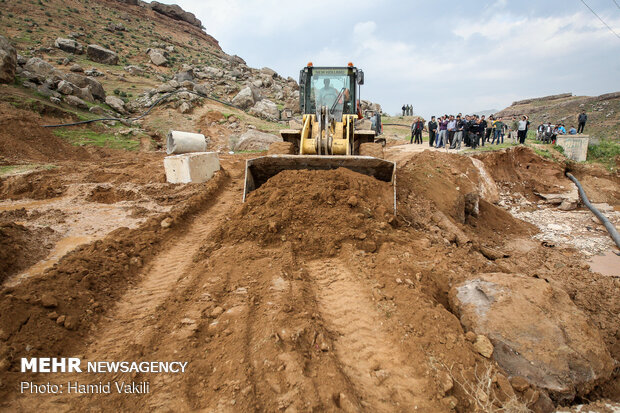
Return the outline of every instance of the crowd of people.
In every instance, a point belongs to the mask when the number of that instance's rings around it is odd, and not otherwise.
[[[487,120],[485,115],[459,115],[444,115],[438,118],[432,116],[430,121],[425,125],[424,119],[416,118],[411,127],[411,138],[410,143],[422,143],[422,131],[428,131],[429,137],[429,146],[439,148],[461,149],[463,145],[473,149],[486,144],[499,144],[504,142],[505,136],[524,145],[530,123],[527,116],[523,116],[519,119],[513,117],[510,121],[506,121],[502,118],[495,118],[492,114]]]
[[[514,117],[507,119],[490,115],[488,119],[483,115],[445,115],[438,117],[432,116],[428,124],[420,117],[416,118],[411,126],[411,138],[410,143],[423,144],[422,132],[427,131],[429,135],[429,146],[439,148],[461,149],[463,145],[474,149],[485,144],[497,144],[504,143],[504,139],[510,139],[512,143],[524,144],[527,136],[530,125],[528,116]],[[588,116],[583,111],[578,117],[578,128],[572,126],[567,130],[563,123],[553,124],[549,122],[541,123],[536,130],[537,139],[545,143],[555,143],[558,135],[575,135],[584,131]]]

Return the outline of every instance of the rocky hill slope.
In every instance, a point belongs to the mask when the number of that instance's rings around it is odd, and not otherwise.
[[[195,91],[238,106],[262,118],[273,120],[279,119],[282,109],[298,110],[298,86],[293,78],[285,79],[269,68],[256,69],[248,67],[242,58],[224,53],[216,40],[206,32],[201,22],[191,13],[183,11],[179,6],[137,1],[42,0],[38,1],[18,0],[4,3],[0,16],[1,35],[5,36],[16,49],[17,61],[16,77],[11,88],[3,90],[3,95],[19,95],[18,89],[29,88],[38,96],[43,95],[61,107],[72,106],[100,114],[123,115],[141,112],[165,94],[179,90]],[[191,112],[199,97],[188,93],[178,93],[172,105],[183,113]]]
[[[584,110],[588,116],[588,121],[586,125],[586,133],[592,136],[602,138],[620,139],[620,92],[613,92],[594,97],[586,96],[573,96],[572,93],[567,93],[523,100],[514,103],[496,114],[502,117],[509,117],[523,115],[528,115],[534,125],[547,121],[554,123],[563,122],[568,128],[573,124],[577,128],[577,116]]]

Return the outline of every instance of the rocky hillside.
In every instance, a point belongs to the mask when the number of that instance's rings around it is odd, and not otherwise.
[[[14,46],[17,65],[14,78],[10,69],[3,69],[5,82],[11,85],[0,93],[1,100],[14,101],[16,96],[28,96],[24,89],[30,90],[37,97],[43,96],[59,107],[75,107],[100,114],[118,115],[137,114],[168,93],[183,89],[186,93],[178,93],[171,105],[183,113],[191,112],[201,101],[199,97],[188,92],[195,91],[235,105],[265,119],[278,120],[282,109],[298,110],[298,87],[294,78],[285,79],[269,68],[256,69],[248,67],[242,58],[224,53],[214,38],[208,34],[201,21],[178,6],[132,0],[121,1],[105,0],[95,2],[90,0],[4,0],[0,13],[1,34]]]
[[[588,121],[586,125],[586,133],[592,136],[602,138],[620,139],[620,92],[614,92],[594,97],[586,96],[573,96],[572,93],[567,93],[518,101],[498,113],[499,116],[506,117],[518,116],[524,114],[529,116],[532,123],[536,125],[544,121],[549,121],[553,123],[562,122],[569,128],[572,124],[576,127],[578,114],[585,111],[588,116]]]

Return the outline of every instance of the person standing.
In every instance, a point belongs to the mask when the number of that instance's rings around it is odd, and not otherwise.
[[[517,143],[518,139],[517,140],[518,123],[517,119],[513,115],[512,121],[507,125],[508,129],[508,133],[509,137],[512,141],[512,143]]]
[[[430,122],[428,123],[429,139],[429,146],[433,146],[436,136],[438,125],[435,119],[436,119],[435,116],[432,116]]]
[[[413,140],[416,144],[422,144],[422,131],[424,127],[424,122],[419,118],[418,117],[412,125],[412,138],[410,142],[411,144]]]
[[[448,124],[447,125],[447,130],[448,138],[447,142],[448,142],[450,147],[452,147],[454,140],[454,136],[456,132],[456,120],[454,117],[454,115],[450,115]]]
[[[491,141],[492,136],[494,136],[494,125],[493,127],[494,121],[494,116],[490,114],[486,130],[485,139],[486,142],[490,143]]]
[[[461,149],[461,145],[463,138],[463,134],[465,122],[464,121],[461,117],[462,116],[458,115],[456,121],[456,130],[454,135],[454,139],[450,147],[451,149],[455,149],[459,150]]]
[[[500,138],[503,144],[503,133],[505,125],[504,124],[501,118],[498,119],[493,122],[494,130],[494,134],[493,139],[491,143],[492,144],[496,141],[498,146],[500,143]]]
[[[403,105],[402,108],[402,116],[405,116],[407,107],[405,106],[407,105]]]
[[[447,128],[448,122],[447,115],[443,115],[439,122],[439,132],[436,139],[436,145],[434,145],[438,148],[445,146],[446,139],[447,135]]]
[[[524,144],[527,132],[527,120],[526,116],[523,116],[521,120],[518,123],[517,127],[519,144]]]
[[[587,121],[587,116],[584,110],[578,117],[578,124],[577,133],[579,134],[584,132],[585,125]]]
[[[485,115],[482,115],[480,120],[480,124],[479,129],[480,127],[481,141],[481,146],[485,146],[485,140],[488,135],[487,132],[488,127],[488,123],[485,118]]]

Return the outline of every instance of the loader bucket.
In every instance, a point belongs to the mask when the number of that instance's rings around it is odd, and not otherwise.
[[[367,175],[372,176],[379,180],[394,183],[396,166],[395,162],[368,156],[327,156],[305,155],[271,155],[251,159],[246,161],[245,181],[243,199],[244,203],[248,194],[259,187],[272,177],[284,170],[330,170],[342,167]]]

